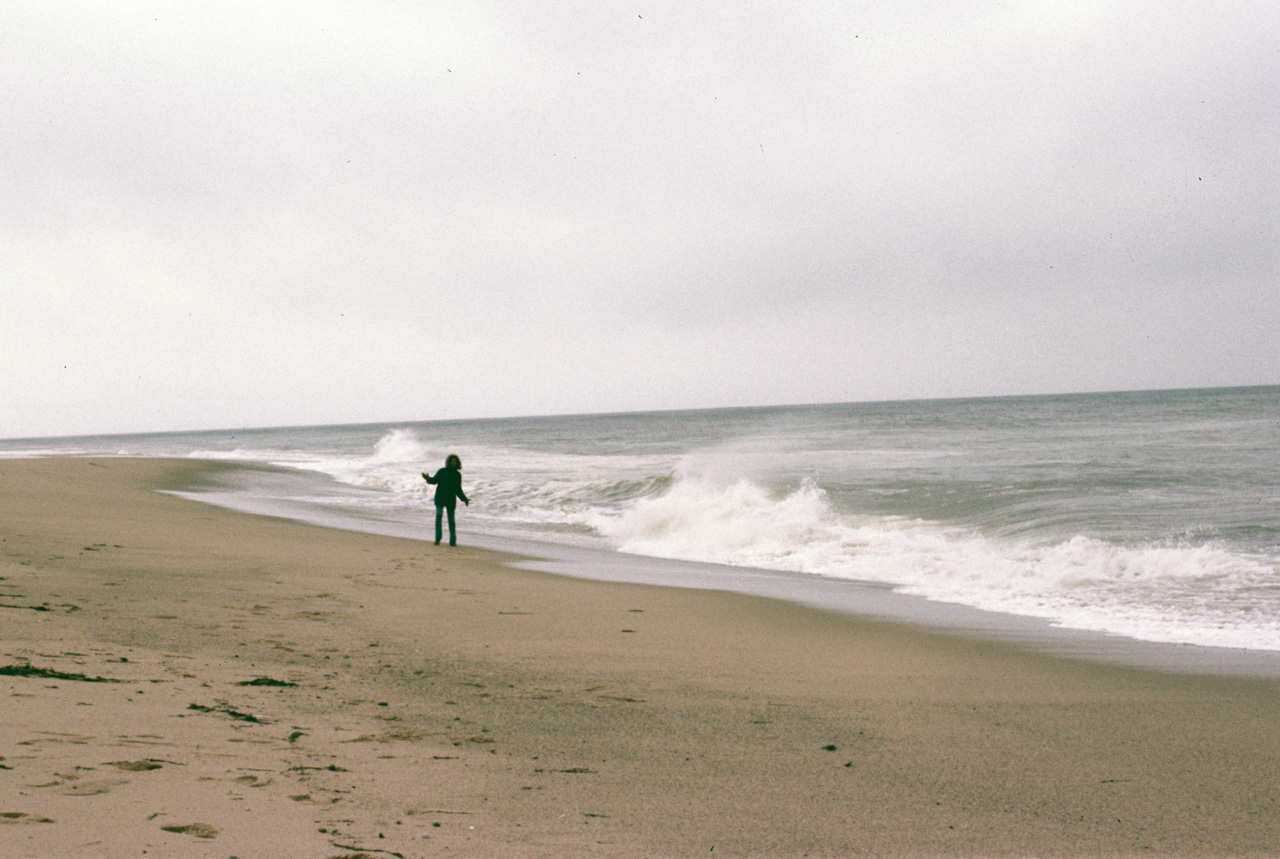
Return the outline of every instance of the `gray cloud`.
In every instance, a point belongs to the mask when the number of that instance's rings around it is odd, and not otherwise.
[[[1261,320],[1277,317],[1276,158],[1280,14],[1270,2],[1112,4],[1042,2],[1005,8],[939,2],[727,7],[718,4],[465,4],[229,4],[193,9],[141,3],[6,7],[0,19],[14,46],[0,61],[0,286],[10,310],[0,322],[8,410],[0,435],[1047,391],[1276,382],[1280,361]]]

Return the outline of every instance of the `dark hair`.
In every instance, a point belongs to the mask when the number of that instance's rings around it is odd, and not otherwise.
[[[446,457],[445,464],[447,468],[451,465],[459,470],[463,467],[460,458],[455,454],[450,454]]]

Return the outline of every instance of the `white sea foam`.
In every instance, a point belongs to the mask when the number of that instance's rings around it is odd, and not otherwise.
[[[290,449],[265,447],[259,448],[238,447],[232,450],[200,449],[188,453],[191,458],[262,463],[322,473],[344,484],[402,494],[416,490],[423,482],[417,471],[425,470],[430,462],[443,459],[444,455],[409,429],[393,429],[382,436],[375,444],[371,453],[353,451],[350,455],[304,447]],[[395,497],[387,497],[382,502],[395,505]],[[372,496],[365,501],[377,503]]]
[[[185,455],[189,458],[198,459],[281,464],[294,464],[288,461],[288,453],[281,451],[261,450],[239,447],[232,450],[200,449],[191,451]],[[128,451],[122,451],[122,455],[128,455]]]
[[[412,464],[423,462],[437,455],[437,450],[424,442],[411,430],[400,428],[391,431],[382,436],[375,445],[373,454],[364,462],[371,466]]]
[[[0,458],[35,458],[59,455],[74,455],[76,451],[61,450],[54,448],[14,448],[6,450],[0,450]]]
[[[594,523],[621,551],[653,556],[799,572],[898,585],[902,592],[994,610],[1047,618],[1064,627],[1109,631],[1151,640],[1280,650],[1280,632],[1273,620],[1280,612],[1277,570],[1264,559],[1243,556],[1207,544],[1124,547],[1081,536],[1050,544],[998,540],[959,528],[898,517],[854,517],[833,511],[823,490],[808,482],[780,498],[745,478],[726,484],[693,479],[679,481],[667,494],[641,499],[619,515],[600,515]]]

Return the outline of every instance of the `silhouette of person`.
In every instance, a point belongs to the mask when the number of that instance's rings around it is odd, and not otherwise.
[[[446,458],[444,467],[437,471],[435,475],[421,474],[427,483],[437,486],[433,500],[436,506],[435,527],[435,545],[439,545],[442,538],[442,523],[443,515],[447,510],[450,540],[448,545],[456,547],[455,513],[456,501],[459,497],[469,507],[469,500],[462,489],[460,470],[462,466],[460,459],[456,454],[450,454]]]

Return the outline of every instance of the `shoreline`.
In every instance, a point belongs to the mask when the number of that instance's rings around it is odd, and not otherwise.
[[[1264,856],[1280,841],[1280,690],[1274,680],[1156,672],[1053,656],[1021,647],[730,592],[579,579],[523,569],[514,556],[321,527],[234,511],[160,492],[235,466],[192,461],[87,457],[0,461],[0,618],[5,623],[2,665],[44,670],[0,676],[0,833],[14,855],[343,855],[668,856],[935,856]]]
[[[468,545],[516,557],[507,565],[576,578],[701,590],[716,590],[768,598],[852,616],[906,624],[920,628],[1022,646],[1041,652],[1099,662],[1180,673],[1203,673],[1233,676],[1280,677],[1280,651],[1143,640],[1112,632],[1061,626],[1046,618],[983,609],[899,592],[895,585],[792,572],[662,558],[466,532],[463,538]],[[283,466],[215,460],[222,480],[173,492],[176,496],[246,513],[279,517],[302,523],[356,532],[426,541],[434,539],[425,515],[422,524],[360,516],[340,509],[256,494],[257,483],[265,474],[284,481],[322,477]],[[295,491],[272,483],[273,491]],[[345,483],[334,486],[349,491]]]

